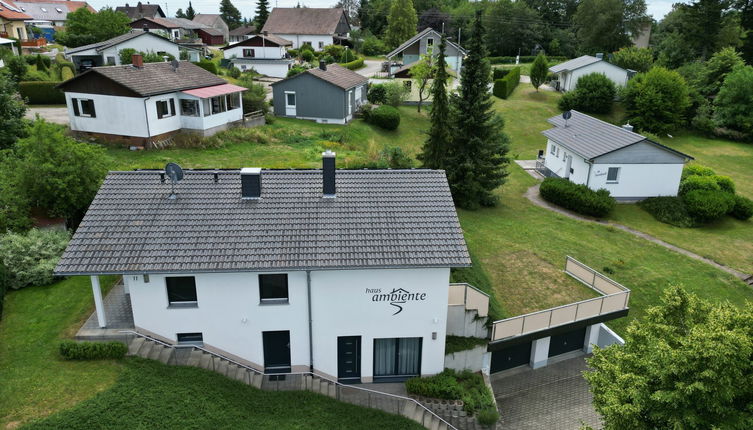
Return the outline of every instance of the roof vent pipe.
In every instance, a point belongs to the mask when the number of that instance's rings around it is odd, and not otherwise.
[[[627,123],[622,126],[622,128],[628,131],[633,132],[634,128],[631,124]]]
[[[261,196],[261,168],[241,168],[241,191],[243,200],[258,200]]]
[[[319,68],[324,71],[328,70],[327,69],[327,64],[324,60],[320,60],[319,63]]]
[[[335,178],[336,172],[336,154],[330,150],[328,150],[322,153],[323,191],[323,198],[334,198],[336,195],[336,182]]]

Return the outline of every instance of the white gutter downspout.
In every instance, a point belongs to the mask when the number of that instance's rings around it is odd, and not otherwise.
[[[306,274],[307,283],[308,313],[309,344],[310,366],[310,372],[314,372],[313,347],[313,341],[312,318],[311,291],[311,271],[307,269]]]
[[[147,129],[147,144],[148,144],[151,137],[150,127],[149,122],[148,115],[148,111],[146,102],[151,99],[151,96],[150,96],[144,99],[145,116]],[[148,149],[150,148],[145,148]]]

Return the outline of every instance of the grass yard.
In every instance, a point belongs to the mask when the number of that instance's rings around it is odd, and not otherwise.
[[[123,362],[124,370],[117,383],[110,389],[70,409],[23,427],[27,429],[130,429],[268,429],[272,430],[305,429],[423,429],[419,424],[399,416],[335,401],[325,396],[308,392],[272,392],[262,391],[206,370],[189,367],[167,366],[155,361],[128,357]]]

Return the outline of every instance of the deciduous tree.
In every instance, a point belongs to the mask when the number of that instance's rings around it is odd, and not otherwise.
[[[727,75],[722,86],[717,96],[714,101],[714,114],[715,120],[720,126],[743,133],[749,141],[753,140],[753,66],[737,67],[735,70]]]
[[[677,128],[684,120],[686,110],[690,104],[688,87],[683,77],[675,71],[671,71],[661,67],[654,67],[647,72],[639,74],[629,81],[624,94],[624,103],[630,122],[639,129],[656,133],[667,133]]]
[[[385,35],[387,44],[392,48],[395,48],[416,34],[417,24],[418,19],[413,4],[413,0],[394,0],[391,7],[389,17],[387,21],[388,23]]]
[[[109,7],[103,8],[96,14],[89,11],[89,9],[82,7],[73,12],[68,14],[66,23],[65,30],[56,34],[56,41],[68,47],[75,47],[106,40],[131,31],[130,23],[131,21],[126,14],[116,11]]]
[[[545,82],[548,74],[548,68],[549,68],[547,59],[543,52],[540,52],[535,59],[531,67],[530,77],[531,83],[537,91],[541,85]]]
[[[631,43],[625,30],[624,21],[624,5],[622,0],[583,0],[580,4],[574,17],[574,22],[578,29],[577,34],[580,44],[580,49],[586,53],[593,54],[599,52],[612,52]]]
[[[435,73],[436,67],[433,63],[433,59],[431,55],[424,55],[416,64],[411,67],[410,71],[410,75],[414,83],[418,89],[419,100],[417,110],[420,112],[426,93],[425,94],[428,85]]]
[[[630,69],[639,72],[645,72],[649,70],[653,64],[654,61],[652,49],[648,48],[640,48],[632,46],[622,48],[615,52],[613,62],[616,65],[625,69]]]

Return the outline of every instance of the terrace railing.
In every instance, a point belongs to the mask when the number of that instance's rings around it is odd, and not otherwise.
[[[467,283],[451,283],[449,290],[448,305],[464,305],[467,310],[476,310],[479,317],[484,317],[488,316],[489,300],[489,295]]]
[[[567,255],[564,272],[598,292],[602,296],[548,309],[493,322],[491,342],[499,341],[514,337],[532,333],[567,324],[623,310],[628,309],[630,290],[618,283]]]

